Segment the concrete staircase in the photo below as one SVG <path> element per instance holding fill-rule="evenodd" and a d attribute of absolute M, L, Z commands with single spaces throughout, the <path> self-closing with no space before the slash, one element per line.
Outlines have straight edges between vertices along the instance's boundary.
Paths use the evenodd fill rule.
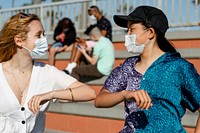
<path fill-rule="evenodd" d="M 47 113 L 46 129 L 47 133 L 51 133 L 59 131 L 65 132 L 82 133 L 115 133 L 122 129 L 124 122 L 123 107 L 123 103 L 120 104 L 112 108 L 105 109 L 101 109 L 95 108 L 92 100 L 91 102 L 79 103 L 60 103 L 62 102 L 51 103 L 51 104 Z M 199 74 L 200 72 L 200 39 L 179 39 L 175 40 L 174 38 L 170 40 L 185 59 L 194 64 Z M 125 57 L 126 58 L 132 55 L 125 51 L 124 43 L 121 41 L 113 43 L 116 51 L 115 56 L 116 58 L 115 63 L 115 67 L 124 61 Z M 183 117 L 182 122 L 183 125 L 189 133 L 194 131 L 195 126 L 198 114 L 197 112 L 193 113 L 187 111 L 186 115 Z M 70 56 L 70 52 L 65 52 L 57 54 L 56 59 L 56 64 L 55 66 L 61 70 L 65 68 L 69 60 Z M 98 94 L 106 78 L 104 77 L 100 79 L 87 82 L 95 91 Z M 40 61 L 48 63 L 48 56 L 44 56 Z"/>

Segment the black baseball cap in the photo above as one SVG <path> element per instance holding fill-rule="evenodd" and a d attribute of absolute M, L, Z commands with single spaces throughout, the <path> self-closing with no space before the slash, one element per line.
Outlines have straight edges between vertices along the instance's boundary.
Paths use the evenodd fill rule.
<path fill-rule="evenodd" d="M 128 15 L 114 15 L 114 21 L 118 26 L 122 27 L 127 28 L 128 21 L 135 21 L 142 22 L 153 27 L 157 29 L 162 33 L 165 34 L 165 33 L 169 27 L 168 26 L 168 21 L 166 15 L 159 9 L 154 7 L 148 6 L 140 6 L 136 8 L 127 16 Z"/>

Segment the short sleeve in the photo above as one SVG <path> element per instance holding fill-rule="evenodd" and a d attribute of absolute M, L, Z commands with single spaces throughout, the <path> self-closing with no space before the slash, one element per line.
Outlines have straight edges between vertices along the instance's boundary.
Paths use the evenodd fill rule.
<path fill-rule="evenodd" d="M 124 75 L 123 74 L 123 66 L 121 63 L 121 65 L 115 68 L 108 77 L 105 82 L 103 88 L 108 90 L 110 92 L 119 92 L 123 90 L 124 90 L 124 89 L 126 85 L 127 84 L 125 78 L 126 80 L 126 76 Z"/>
<path fill-rule="evenodd" d="M 102 24 L 97 27 L 101 30 L 106 30 L 107 31 L 108 30 L 110 26 L 110 22 L 106 19 L 105 18 L 102 20 Z"/>
<path fill-rule="evenodd" d="M 188 108 L 191 111 L 195 112 L 199 107 L 200 109 L 200 77 L 192 63 L 191 65 L 189 62 L 189 65 L 183 66 L 184 73 L 183 78 L 183 84 L 184 86 L 182 90 L 183 96 L 184 101 L 183 99 L 184 107 L 185 105 L 187 109 Z"/>
<path fill-rule="evenodd" d="M 62 71 L 57 69 L 57 68 L 54 67 L 53 70 L 53 90 L 65 89 L 69 86 L 76 81 L 77 81 L 76 79 L 67 74 Z"/>
<path fill-rule="evenodd" d="M 99 53 L 100 54 L 102 50 L 104 45 L 106 45 L 104 43 L 96 42 L 95 42 L 94 46 L 94 50 L 93 55 L 95 55 L 99 57 Z"/>

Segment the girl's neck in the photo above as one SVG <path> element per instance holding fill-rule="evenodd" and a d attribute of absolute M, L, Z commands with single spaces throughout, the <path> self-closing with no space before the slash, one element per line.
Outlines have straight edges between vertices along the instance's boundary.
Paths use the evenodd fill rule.
<path fill-rule="evenodd" d="M 16 53 L 10 61 L 9 61 L 12 65 L 12 67 L 20 72 L 24 73 L 28 71 L 32 70 L 33 64 L 33 60 L 30 58 L 25 57 L 21 58 Z"/>
<path fill-rule="evenodd" d="M 162 55 L 165 53 L 166 52 L 164 52 L 158 47 L 154 47 L 149 50 L 145 51 L 145 53 L 140 56 L 141 60 L 140 62 L 143 64 L 151 64 Z"/>

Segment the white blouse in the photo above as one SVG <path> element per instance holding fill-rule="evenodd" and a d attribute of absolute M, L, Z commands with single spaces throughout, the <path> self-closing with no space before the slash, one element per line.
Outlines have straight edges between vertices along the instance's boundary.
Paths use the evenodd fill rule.
<path fill-rule="evenodd" d="M 45 113 L 49 104 L 49 102 L 48 102 L 43 105 L 41 105 L 40 112 L 37 114 L 33 114 L 28 108 L 28 102 L 31 98 L 34 95 L 51 91 L 53 90 L 64 89 L 66 88 L 74 82 L 77 80 L 54 67 L 40 62 L 34 62 L 34 64 L 30 81 L 30 83 L 28 91 L 25 102 L 23 106 L 21 106 L 18 100 L 9 85 L 4 74 L 2 67 L 2 63 L 0 63 L 0 117 L 0 133 L 42 133 L 44 132 L 45 124 L 45 120 L 46 116 Z"/>

